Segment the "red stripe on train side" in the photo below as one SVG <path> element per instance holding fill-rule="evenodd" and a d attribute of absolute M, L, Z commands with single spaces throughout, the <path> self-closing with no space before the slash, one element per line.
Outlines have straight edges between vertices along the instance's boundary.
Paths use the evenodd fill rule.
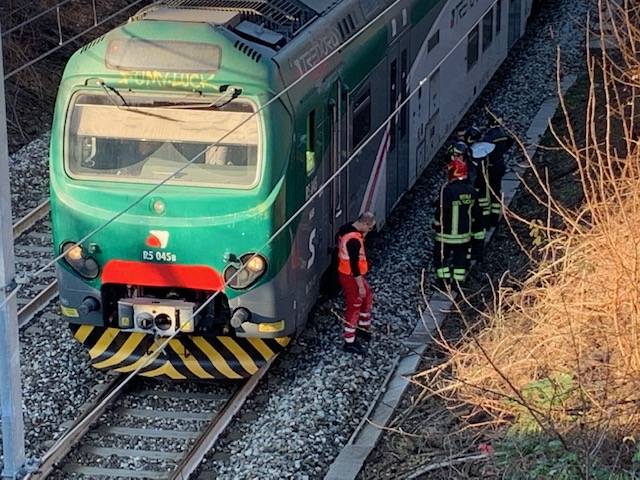
<path fill-rule="evenodd" d="M 384 135 L 379 154 L 376 159 L 373 176 L 372 186 L 365 200 L 363 209 L 361 207 L 361 213 L 370 209 L 378 184 L 379 175 L 383 164 L 387 156 L 390 144 L 390 130 L 387 128 Z"/>
<path fill-rule="evenodd" d="M 146 263 L 132 261 L 111 260 L 104 267 L 101 281 L 105 284 L 109 283 L 139 285 L 158 287 L 179 287 L 196 289 L 201 290 L 216 291 L 224 289 L 224 281 L 222 275 L 210 267 L 206 266 Z"/>

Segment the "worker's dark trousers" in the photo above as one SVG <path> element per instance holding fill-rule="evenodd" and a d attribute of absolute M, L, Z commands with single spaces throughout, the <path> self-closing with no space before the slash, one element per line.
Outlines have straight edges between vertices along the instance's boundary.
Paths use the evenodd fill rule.
<path fill-rule="evenodd" d="M 449 244 L 436 240 L 434 247 L 434 265 L 437 278 L 443 280 L 456 280 L 461 283 L 466 279 L 468 264 L 467 254 L 470 246 L 469 242 L 458 244 Z"/>
<path fill-rule="evenodd" d="M 489 168 L 488 177 L 489 175 L 489 182 L 491 193 L 490 215 L 485 218 L 486 223 L 486 228 L 495 227 L 498 223 L 502 209 L 501 200 L 501 194 L 502 196 L 501 188 L 502 179 L 505 172 L 505 167 L 502 165 Z"/>
<path fill-rule="evenodd" d="M 481 260 L 483 255 L 485 239 L 478 239 L 472 238 L 469 244 L 468 253 L 468 257 L 467 255 L 468 260 L 477 260 L 477 261 Z M 487 221 L 485 215 L 485 222 Z"/>

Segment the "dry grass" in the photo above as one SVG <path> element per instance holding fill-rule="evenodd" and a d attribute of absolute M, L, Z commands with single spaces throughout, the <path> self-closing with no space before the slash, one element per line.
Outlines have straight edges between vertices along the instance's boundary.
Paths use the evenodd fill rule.
<path fill-rule="evenodd" d="M 585 129 L 572 128 L 568 107 L 563 103 L 568 135 L 553 132 L 558 142 L 575 160 L 585 196 L 584 205 L 577 211 L 569 211 L 552 198 L 543 170 L 535 172 L 540 188 L 530 191 L 549 211 L 546 225 L 534 227 L 533 220 L 511 216 L 511 223 L 523 222 L 545 234 L 544 245 L 526 253 L 535 260 L 535 272 L 513 289 L 502 282 L 495 286 L 494 304 L 487 310 L 475 310 L 471 317 L 472 302 L 459 302 L 459 311 L 469 328 L 461 341 L 452 344 L 440 339 L 449 356 L 444 364 L 416 375 L 416 380 L 426 385 L 428 396 L 440 396 L 470 424 L 508 427 L 510 433 L 544 435 L 558 440 L 566 450 L 591 458 L 611 457 L 611 448 L 640 439 L 640 157 L 637 143 L 638 131 L 636 121 L 640 83 L 640 6 L 630 1 L 601 0 L 599 31 L 611 33 L 620 51 L 607 49 L 589 56 L 588 67 L 590 82 Z M 584 138 L 577 138 L 576 132 L 585 130 Z"/>

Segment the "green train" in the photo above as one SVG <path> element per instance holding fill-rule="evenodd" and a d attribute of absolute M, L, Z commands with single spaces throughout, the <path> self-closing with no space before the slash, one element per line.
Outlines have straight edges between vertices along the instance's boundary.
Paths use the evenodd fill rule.
<path fill-rule="evenodd" d="M 366 209 L 375 212 L 380 224 L 412 185 L 520 37 L 530 13 L 532 0 L 161 0 L 138 12 L 128 22 L 79 49 L 67 64 L 57 97 L 50 149 L 50 180 L 53 234 L 56 254 L 65 254 L 57 266 L 62 313 L 77 340 L 88 349 L 93 367 L 177 380 L 243 378 L 252 375 L 303 329 L 316 298 L 323 272 L 328 268 L 336 229 Z M 347 161 L 348 165 L 267 248 L 258 250 Z M 148 356 L 177 331 L 166 348 L 151 362 Z M 394 110 L 420 86 L 408 103 L 381 129 Z M 107 222 L 105 226 L 79 247 L 73 244 Z M 149 190 L 178 170 L 177 175 L 140 200 Z M 193 315 L 211 295 L 217 296 L 198 315 Z"/>

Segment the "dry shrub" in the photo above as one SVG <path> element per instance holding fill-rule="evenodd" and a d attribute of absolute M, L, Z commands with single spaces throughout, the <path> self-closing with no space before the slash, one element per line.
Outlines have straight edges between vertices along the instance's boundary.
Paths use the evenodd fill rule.
<path fill-rule="evenodd" d="M 552 199 L 545 172 L 532 169 L 540 185 L 529 192 L 550 210 L 546 225 L 539 226 L 510 212 L 512 225 L 516 220 L 542 230 L 546 239 L 544 246 L 527 252 L 535 261 L 535 272 L 515 288 L 497 284 L 494 303 L 488 311 L 477 311 L 481 327 L 464 318 L 469 328 L 461 341 L 453 345 L 439 339 L 448 352 L 447 363 L 415 376 L 421 382 L 427 382 L 431 395 L 442 395 L 463 417 L 475 424 L 504 424 L 517 433 L 542 432 L 559 439 L 566 448 L 574 448 L 576 438 L 590 438 L 587 447 L 592 455 L 604 444 L 618 443 L 640 433 L 640 157 L 638 153 L 636 120 L 640 83 L 640 8 L 635 1 L 600 1 L 599 42 L 615 42 L 618 48 L 592 52 L 588 59 L 589 88 L 585 128 L 572 128 L 570 110 L 562 101 L 567 133 L 552 131 L 558 143 L 576 160 L 576 169 L 586 197 L 580 210 L 570 211 Z M 463 298 L 457 305 L 462 316 L 474 307 Z"/>

